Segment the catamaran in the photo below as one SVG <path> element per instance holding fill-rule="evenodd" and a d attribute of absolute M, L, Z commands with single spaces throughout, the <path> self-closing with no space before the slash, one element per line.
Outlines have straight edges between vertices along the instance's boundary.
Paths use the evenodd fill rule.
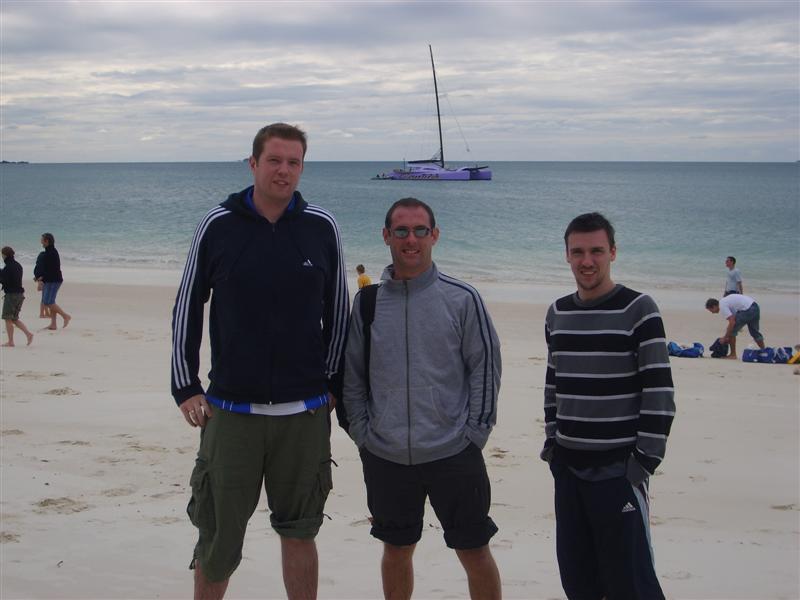
<path fill-rule="evenodd" d="M 411 160 L 401 169 L 394 169 L 390 172 L 377 175 L 372 179 L 438 181 L 444 180 L 451 181 L 492 180 L 492 173 L 488 166 L 467 166 L 455 168 L 446 166 L 444 158 L 441 119 L 438 90 L 432 47 L 429 45 L 436 101 L 439 141 L 439 149 L 430 159 Z"/>

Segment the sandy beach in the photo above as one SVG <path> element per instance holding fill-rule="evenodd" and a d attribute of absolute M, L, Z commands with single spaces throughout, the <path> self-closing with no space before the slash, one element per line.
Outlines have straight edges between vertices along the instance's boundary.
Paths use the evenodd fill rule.
<path fill-rule="evenodd" d="M 163 275 L 136 285 L 122 283 L 143 279 L 128 272 L 89 273 L 77 278 L 68 271 L 58 302 L 74 317 L 67 330 L 36 331 L 47 322 L 38 318 L 38 296 L 30 289 L 21 317 L 37 335 L 29 348 L 18 332 L 16 349 L 2 348 L 0 596 L 4 598 L 185 598 L 191 596 L 190 558 L 196 534 L 185 513 L 199 431 L 186 425 L 169 394 L 170 317 L 177 280 Z M 668 598 L 784 599 L 799 598 L 800 473 L 800 379 L 788 365 L 745 364 L 740 361 L 673 358 L 677 411 L 665 461 L 651 481 L 652 529 L 658 574 Z M 487 301 L 503 346 L 503 373 L 498 424 L 484 452 L 494 489 L 492 514 L 500 529 L 491 545 L 500 568 L 505 598 L 540 599 L 563 598 L 555 558 L 551 476 L 537 455 L 543 443 L 542 394 L 546 355 L 542 325 L 548 303 L 571 288 L 477 284 Z M 320 561 L 320 599 L 364 599 L 381 597 L 379 570 L 380 544 L 369 536 L 365 495 L 357 451 L 344 432 L 333 428 L 334 486 L 318 542 Z M 228 598 L 283 598 L 278 540 L 269 527 L 264 498 L 250 523 L 242 563 L 231 582 Z M 417 552 L 415 599 L 465 598 L 466 580 L 453 552 L 445 548 L 438 523 L 430 510 Z M 705 299 L 720 290 L 648 290 L 660 305 L 670 341 L 711 343 L 723 330 L 723 319 L 702 309 Z M 752 290 L 762 309 L 762 329 L 770 346 L 800 343 L 797 295 L 763 294 Z M 752 341 L 745 331 L 739 337 L 740 353 Z"/>

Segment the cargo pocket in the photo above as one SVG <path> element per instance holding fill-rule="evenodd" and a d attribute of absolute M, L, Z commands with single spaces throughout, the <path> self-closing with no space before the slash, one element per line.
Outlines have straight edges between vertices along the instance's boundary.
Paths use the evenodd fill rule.
<path fill-rule="evenodd" d="M 331 457 L 329 457 L 320 464 L 320 469 L 318 475 L 318 493 L 321 499 L 323 506 L 329 494 L 333 487 L 332 476 L 332 466 L 333 461 Z"/>
<path fill-rule="evenodd" d="M 205 460 L 198 458 L 190 478 L 190 483 L 192 495 L 187 507 L 187 513 L 190 520 L 201 532 L 213 532 L 215 528 L 214 502 L 207 463 Z"/>

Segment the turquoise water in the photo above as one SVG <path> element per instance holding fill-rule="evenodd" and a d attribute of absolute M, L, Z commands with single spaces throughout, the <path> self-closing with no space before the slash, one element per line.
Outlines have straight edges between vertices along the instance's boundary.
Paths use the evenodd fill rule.
<path fill-rule="evenodd" d="M 736 256 L 748 289 L 800 292 L 800 183 L 798 163 L 630 163 L 492 162 L 493 182 L 412 182 L 371 180 L 371 176 L 399 165 L 382 162 L 308 162 L 299 188 L 307 200 L 333 211 L 340 223 L 349 270 L 361 261 L 374 277 L 389 260 L 380 232 L 387 207 L 398 198 L 413 195 L 432 204 L 442 234 L 433 256 L 444 272 L 470 280 L 563 283 L 572 277 L 564 260 L 563 231 L 570 219 L 580 213 L 598 209 L 607 215 L 617 227 L 618 257 L 614 267 L 615 280 L 652 287 L 721 287 L 728 253 Z M 38 239 L 43 231 L 53 232 L 69 279 L 69 265 L 181 269 L 195 225 L 206 211 L 229 194 L 250 184 L 251 177 L 246 163 L 38 164 L 0 166 L 0 244 L 14 247 L 28 274 L 39 249 Z"/>

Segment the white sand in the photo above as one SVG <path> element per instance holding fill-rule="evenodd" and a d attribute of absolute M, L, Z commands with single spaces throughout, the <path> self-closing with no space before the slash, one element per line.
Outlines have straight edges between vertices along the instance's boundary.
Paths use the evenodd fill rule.
<path fill-rule="evenodd" d="M 169 284 L 124 286 L 141 273 L 110 271 L 80 284 L 68 279 L 58 300 L 74 318 L 67 330 L 37 332 L 33 346 L 2 350 L 2 432 L 0 598 L 183 598 L 191 596 L 190 558 L 196 534 L 184 512 L 199 431 L 187 426 L 169 395 L 170 318 L 177 277 Z M 651 483 L 653 533 L 658 575 L 669 598 L 797 598 L 800 527 L 798 420 L 800 381 L 790 367 L 705 359 L 672 359 L 678 410 L 664 463 Z M 485 451 L 493 489 L 493 516 L 501 530 L 492 542 L 507 598 L 563 598 L 555 559 L 551 477 L 537 455 L 543 442 L 542 393 L 545 359 L 542 325 L 547 302 L 571 289 L 479 285 L 487 300 L 503 344 L 504 371 L 497 426 Z M 380 598 L 380 543 L 370 537 L 358 454 L 338 426 L 333 433 L 334 487 L 319 540 L 321 599 Z M 269 529 L 264 499 L 248 530 L 243 561 L 229 588 L 228 598 L 284 598 L 277 536 Z M 436 518 L 429 509 L 423 538 L 417 549 L 416 598 L 465 598 L 466 581 L 454 553 L 445 548 Z M 715 290 L 701 291 L 652 291 L 662 309 L 670 340 L 708 344 L 723 331 L 723 320 L 703 310 L 703 303 Z M 762 329 L 771 345 L 793 345 L 800 340 L 797 297 L 754 293 L 762 308 Z M 38 296 L 30 292 L 22 316 L 31 329 L 39 329 Z M 741 350 L 751 341 L 745 332 L 739 337 Z"/>

